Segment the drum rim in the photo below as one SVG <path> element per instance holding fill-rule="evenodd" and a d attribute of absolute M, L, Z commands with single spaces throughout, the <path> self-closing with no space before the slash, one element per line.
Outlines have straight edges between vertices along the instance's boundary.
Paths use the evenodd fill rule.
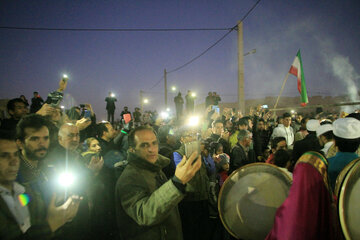
<path fill-rule="evenodd" d="M 229 180 L 230 182 L 231 177 L 243 169 L 260 165 L 263 166 L 267 166 L 271 167 L 280 171 L 283 176 L 291 183 L 290 188 L 292 184 L 292 180 L 288 174 L 275 165 L 267 163 L 259 162 L 258 162 L 256 163 L 247 164 L 237 169 L 230 174 L 223 184 L 223 187 Z M 221 222 L 225 228 L 233 237 L 237 238 L 240 236 L 238 236 L 232 231 L 230 229 L 223 219 L 223 215 L 221 211 L 220 210 L 220 204 L 222 197 L 223 188 L 222 186 L 219 192 L 218 205 L 218 210 Z"/>
<path fill-rule="evenodd" d="M 348 171 L 345 178 L 344 179 L 339 193 L 338 204 L 338 211 L 340 226 L 345 237 L 345 239 L 351 239 L 349 231 L 346 223 L 344 211 L 344 200 L 345 196 L 348 191 L 347 186 L 348 188 L 349 183 L 349 179 L 354 175 L 356 170 L 360 169 L 360 161 L 356 161 L 359 159 L 355 159 L 356 162 Z"/>
<path fill-rule="evenodd" d="M 339 200 L 339 195 L 343 185 L 344 181 L 346 177 L 350 171 L 354 166 L 356 163 L 360 161 L 360 158 L 356 158 L 358 159 L 355 159 L 346 165 L 343 169 L 339 174 L 336 180 L 335 186 L 334 193 Z"/>

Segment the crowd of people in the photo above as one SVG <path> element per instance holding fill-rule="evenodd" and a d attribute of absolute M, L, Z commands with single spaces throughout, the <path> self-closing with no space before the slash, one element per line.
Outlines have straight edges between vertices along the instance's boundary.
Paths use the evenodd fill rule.
<path fill-rule="evenodd" d="M 183 100 L 180 92 L 175 99 L 177 113 L 174 117 L 162 116 L 154 112 L 141 112 L 139 107 L 132 113 L 124 106 L 119 122 L 114 119 L 116 98 L 109 93 L 107 99 L 108 121 L 98 122 L 90 103 L 64 110 L 58 106 L 66 86 L 66 81 L 60 81 L 58 89 L 50 94 L 46 101 L 40 100 L 38 93 L 34 94 L 34 106 L 29 114 L 28 103 L 22 98 L 15 98 L 8 101 L 7 108 L 10 118 L 1 120 L 0 131 L 0 231 L 1 239 L 158 239 L 192 239 L 217 240 L 234 239 L 222 225 L 217 207 L 220 189 L 233 172 L 248 164 L 259 162 L 275 165 L 294 180 L 288 197 L 277 211 L 273 227 L 266 239 L 333 239 L 342 238 L 334 208 L 336 199 L 333 195 L 337 176 L 346 165 L 358 157 L 360 134 L 359 113 L 352 113 L 347 116 L 325 113 L 308 115 L 285 113 L 279 116 L 260 106 L 253 108 L 245 115 L 230 108 L 218 110 L 219 95 L 215 92 L 209 92 L 204 111 L 199 114 L 198 125 L 194 121 L 194 98 L 189 90 L 186 111 L 182 111 Z"/>

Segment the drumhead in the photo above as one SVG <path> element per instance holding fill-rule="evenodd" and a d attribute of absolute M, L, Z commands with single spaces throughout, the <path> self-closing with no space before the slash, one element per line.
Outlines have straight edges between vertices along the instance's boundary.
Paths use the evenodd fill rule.
<path fill-rule="evenodd" d="M 339 192 L 338 205 L 340 224 L 343 232 L 346 239 L 360 239 L 360 228 L 357 226 L 360 221 L 360 213 L 359 209 L 360 197 L 360 161 L 355 160 L 356 161 L 348 171 L 343 181 Z"/>
<path fill-rule="evenodd" d="M 334 193 L 337 197 L 338 199 L 339 197 L 340 190 L 341 188 L 343 183 L 346 176 L 354 165 L 359 161 L 360 161 L 360 158 L 359 158 L 357 159 L 356 159 L 347 164 L 344 168 L 339 174 L 336 180 L 335 186 Z"/>
<path fill-rule="evenodd" d="M 263 163 L 254 163 L 246 165 L 235 171 L 227 178 L 220 191 L 218 205 L 219 213 L 221 220 L 228 232 L 237 238 L 246 239 L 264 239 L 272 228 L 277 208 L 284 202 L 288 194 L 292 181 L 286 173 L 274 165 Z"/>

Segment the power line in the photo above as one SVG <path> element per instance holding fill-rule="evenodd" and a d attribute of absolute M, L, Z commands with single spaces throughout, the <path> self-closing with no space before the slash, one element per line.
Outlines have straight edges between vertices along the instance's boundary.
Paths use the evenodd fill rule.
<path fill-rule="evenodd" d="M 224 35 L 218 40 L 204 51 L 184 64 L 166 73 L 171 73 L 179 70 L 185 67 L 193 62 L 202 56 L 215 46 L 231 33 L 233 30 L 237 29 L 237 25 L 235 25 Z M 249 10 L 240 21 L 243 22 L 247 17 L 255 8 L 260 2 L 262 0 L 258 0 Z"/>
<path fill-rule="evenodd" d="M 150 90 L 157 86 L 164 78 L 164 76 L 162 76 L 159 80 L 159 81 L 154 84 L 150 89 Z"/>
<path fill-rule="evenodd" d="M 0 26 L 0 29 L 17 30 L 39 31 L 77 31 L 98 32 L 160 32 L 181 31 L 222 31 L 229 30 L 229 28 L 56 28 L 34 27 L 28 27 L 8 26 Z"/>

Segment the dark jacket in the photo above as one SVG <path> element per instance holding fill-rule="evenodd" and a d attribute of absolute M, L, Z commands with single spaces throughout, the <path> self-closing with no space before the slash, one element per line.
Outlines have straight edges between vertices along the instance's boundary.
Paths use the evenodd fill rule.
<path fill-rule="evenodd" d="M 0 129 L 12 131 L 15 131 L 16 129 L 16 127 L 17 123 L 21 120 L 17 120 L 13 118 L 8 118 L 10 119 L 5 119 L 1 120 Z"/>
<path fill-rule="evenodd" d="M 76 194 L 83 197 L 83 199 L 80 204 L 77 214 L 72 221 L 64 225 L 60 234 L 56 234 L 56 239 L 92 239 L 91 237 L 89 228 L 90 224 L 89 194 L 89 188 L 94 185 L 94 174 L 86 166 L 86 162 L 78 152 L 67 152 L 63 147 L 59 146 L 48 155 L 46 162 L 48 170 L 52 166 L 54 172 L 46 174 L 49 176 L 49 184 L 54 184 L 54 180 L 57 180 L 56 175 L 62 172 L 67 168 L 74 174 L 76 174 L 76 182 L 67 193 L 72 194 Z"/>
<path fill-rule="evenodd" d="M 210 138 L 215 142 L 218 142 L 222 144 L 223 148 L 223 152 L 229 155 L 230 155 L 231 147 L 230 148 L 230 143 L 224 139 L 220 137 L 220 135 L 215 134 L 211 134 Z"/>
<path fill-rule="evenodd" d="M 209 194 L 209 179 L 206 167 L 203 161 L 200 169 L 195 175 L 186 185 L 186 195 L 184 199 L 184 201 L 197 201 L 208 200 Z M 183 144 L 176 152 L 183 156 L 185 155 L 185 148 Z"/>
<path fill-rule="evenodd" d="M 33 239 L 50 239 L 52 235 L 50 228 L 46 220 L 47 208 L 40 196 L 40 195 L 33 191 L 27 184 L 25 187 L 25 193 L 29 196 L 31 200 L 27 206 L 29 210 L 31 225 L 31 227 L 23 234 L 18 225 L 13 215 L 10 211 L 7 205 L 1 196 L 0 198 L 0 239 L 6 240 L 15 239 L 24 239 L 28 240 Z"/>
<path fill-rule="evenodd" d="M 111 112 L 115 111 L 115 103 L 117 100 L 116 98 L 112 97 L 106 97 L 105 101 L 107 102 L 106 106 L 106 110 Z"/>
<path fill-rule="evenodd" d="M 314 151 L 321 152 L 319 151 L 323 148 L 320 145 L 320 144 L 317 137 L 316 138 L 316 133 L 309 133 L 305 138 L 299 141 L 295 142 L 293 150 L 292 160 L 295 162 L 300 158 L 302 154 L 308 151 Z"/>
<path fill-rule="evenodd" d="M 263 154 L 263 153 L 267 147 L 268 143 L 269 143 L 270 135 L 269 131 L 265 130 L 260 131 L 259 130 L 253 131 L 253 134 L 254 150 L 256 154 L 256 157 L 264 155 Z"/>
<path fill-rule="evenodd" d="M 230 163 L 230 167 L 229 174 L 230 174 L 237 169 L 247 164 L 256 162 L 255 161 L 255 155 L 253 151 L 249 150 L 248 154 L 247 154 L 242 146 L 238 143 L 233 147 L 233 148 L 231 152 Z"/>
<path fill-rule="evenodd" d="M 177 205 L 183 199 L 184 195 L 174 184 L 172 180 L 168 180 L 161 169 L 170 163 L 168 159 L 160 155 L 155 164 L 150 163 L 134 154 L 129 152 L 128 159 L 129 163 L 118 180 L 116 186 L 116 211 L 118 227 L 121 239 L 142 240 L 160 240 L 164 239 L 175 240 L 182 240 L 181 221 Z"/>
<path fill-rule="evenodd" d="M 44 102 L 44 100 L 39 96 L 37 97 L 33 97 L 31 100 L 30 113 L 36 113 L 42 106 Z"/>

